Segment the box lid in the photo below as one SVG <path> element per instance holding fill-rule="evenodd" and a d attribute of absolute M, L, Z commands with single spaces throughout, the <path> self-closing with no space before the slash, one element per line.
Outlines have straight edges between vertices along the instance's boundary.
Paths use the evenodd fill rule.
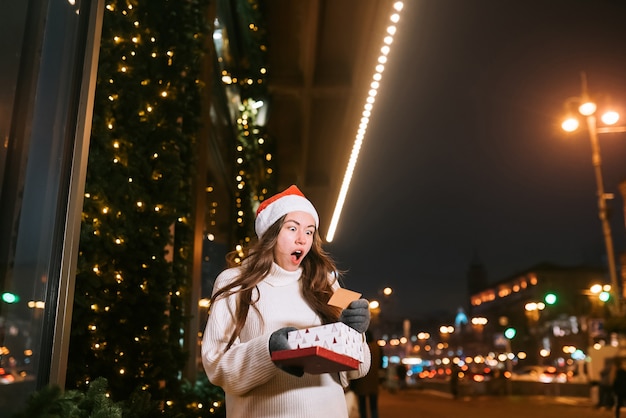
<path fill-rule="evenodd" d="M 340 354 L 319 346 L 304 348 L 290 350 L 283 350 L 272 353 L 272 360 L 279 365 L 303 367 L 305 372 L 311 374 L 318 374 L 352 370 L 358 369 L 360 362 L 353 358 Z"/>

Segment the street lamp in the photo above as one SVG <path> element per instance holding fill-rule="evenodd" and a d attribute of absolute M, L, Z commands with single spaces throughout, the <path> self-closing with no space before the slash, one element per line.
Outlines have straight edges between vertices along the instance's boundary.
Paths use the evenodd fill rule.
<path fill-rule="evenodd" d="M 601 166 L 601 158 L 598 138 L 598 134 L 607 133 L 626 132 L 626 127 L 618 127 L 608 126 L 598 127 L 596 117 L 597 105 L 589 97 L 587 93 L 585 73 L 582 73 L 582 96 L 572 100 L 578 102 L 578 113 L 586 119 L 587 127 L 591 144 L 592 154 L 592 162 L 595 174 L 598 200 L 598 204 L 599 218 L 601 221 L 607 256 L 608 269 L 613 292 L 618 292 L 619 286 L 616 270 L 614 250 L 610 224 L 608 218 L 608 212 L 606 200 L 612 198 L 612 194 L 605 194 Z M 601 117 L 602 122 L 609 125 L 617 123 L 619 119 L 619 114 L 613 110 L 602 114 Z M 574 117 L 569 117 L 561 125 L 563 129 L 568 132 L 574 132 L 579 126 L 578 120 Z M 621 304 L 622 298 L 617 293 L 615 310 L 617 314 L 621 314 Z"/>
<path fill-rule="evenodd" d="M 453 326 L 445 325 L 441 325 L 439 329 L 440 332 L 443 336 L 448 335 L 453 333 L 455 329 L 454 328 Z"/>
<path fill-rule="evenodd" d="M 533 330 L 540 317 L 540 311 L 545 310 L 545 304 L 542 302 L 527 302 L 524 307 L 526 314 L 528 318 L 531 322 L 533 326 L 532 327 Z"/>
<path fill-rule="evenodd" d="M 607 285 L 595 284 L 591 286 L 589 290 L 591 294 L 595 296 L 598 300 L 602 302 L 608 302 L 611 289 L 611 285 Z"/>

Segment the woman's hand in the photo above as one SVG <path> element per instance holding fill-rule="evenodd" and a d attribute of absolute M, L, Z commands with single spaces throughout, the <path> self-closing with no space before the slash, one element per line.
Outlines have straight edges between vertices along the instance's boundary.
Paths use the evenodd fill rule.
<path fill-rule="evenodd" d="M 297 328 L 291 327 L 285 327 L 277 330 L 272 333 L 269 340 L 269 347 L 270 355 L 276 351 L 286 350 L 290 349 L 288 342 L 288 332 L 297 330 Z M 304 372 L 303 367 L 293 366 L 285 366 L 277 365 L 280 369 L 288 373 L 297 377 L 303 376 Z"/>
<path fill-rule="evenodd" d="M 369 303 L 366 299 L 362 298 L 361 299 L 351 302 L 349 306 L 341 312 L 339 320 L 354 329 L 360 333 L 364 333 L 369 327 L 370 319 Z"/>

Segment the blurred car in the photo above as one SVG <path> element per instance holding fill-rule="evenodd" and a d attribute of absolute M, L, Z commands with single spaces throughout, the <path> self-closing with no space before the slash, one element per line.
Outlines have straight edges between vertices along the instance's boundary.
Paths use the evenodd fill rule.
<path fill-rule="evenodd" d="M 476 382 L 480 383 L 481 382 L 485 382 L 491 380 L 492 376 L 492 370 L 489 368 L 474 368 L 464 372 L 460 372 L 459 377 L 464 380 Z"/>
<path fill-rule="evenodd" d="M 566 373 L 558 371 L 556 367 L 550 366 L 525 366 L 513 372 L 512 371 L 511 380 L 526 381 L 533 381 L 545 383 L 554 383 L 552 382 L 565 383 L 568 379 Z"/>
<path fill-rule="evenodd" d="M 0 368 L 0 384 L 8 384 L 15 383 L 16 379 L 14 375 L 3 368 Z"/>

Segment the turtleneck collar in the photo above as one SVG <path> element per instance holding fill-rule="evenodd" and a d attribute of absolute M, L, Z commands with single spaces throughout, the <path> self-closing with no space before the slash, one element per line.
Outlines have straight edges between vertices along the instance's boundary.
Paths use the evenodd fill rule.
<path fill-rule="evenodd" d="M 300 279 L 302 272 L 302 268 L 298 268 L 297 270 L 293 271 L 288 271 L 284 269 L 277 264 L 273 263 L 269 274 L 264 280 L 264 282 L 274 287 L 285 286 L 296 282 Z"/>

